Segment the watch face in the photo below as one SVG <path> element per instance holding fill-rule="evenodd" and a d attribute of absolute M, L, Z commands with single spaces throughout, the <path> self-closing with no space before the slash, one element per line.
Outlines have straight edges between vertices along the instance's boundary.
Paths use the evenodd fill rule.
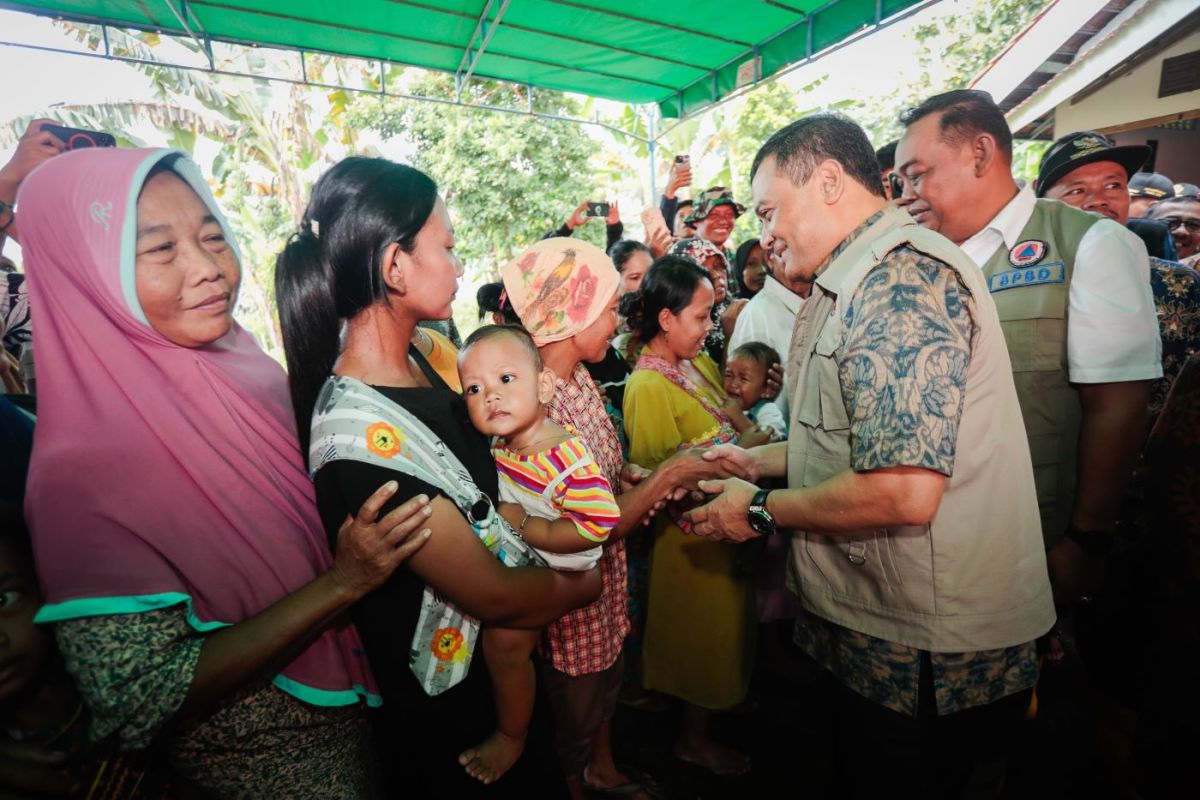
<path fill-rule="evenodd" d="M 760 534 L 769 535 L 775 533 L 776 528 L 772 520 L 762 512 L 758 511 L 751 511 L 748 515 L 748 520 L 753 530 Z"/>

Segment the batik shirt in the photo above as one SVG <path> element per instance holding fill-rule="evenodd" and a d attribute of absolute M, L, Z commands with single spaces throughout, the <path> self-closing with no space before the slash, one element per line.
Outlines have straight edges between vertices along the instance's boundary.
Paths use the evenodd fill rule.
<path fill-rule="evenodd" d="M 841 307 L 845 336 L 839 363 L 842 392 L 850 418 L 851 466 L 856 472 L 909 465 L 952 475 L 974 325 L 964 300 L 968 293 L 951 268 L 908 247 L 895 249 L 861 281 L 855 295 Z M 797 619 L 796 643 L 850 690 L 903 715 L 917 715 L 921 650 L 861 633 L 809 614 Z M 930 654 L 937 713 L 944 715 L 982 705 L 1033 686 L 1038 674 L 1034 642 L 1012 647 L 975 652 Z M 877 219 L 877 214 L 862 224 L 835 249 L 818 274 Z M 918 363 L 917 354 L 938 349 L 938 369 Z"/>
<path fill-rule="evenodd" d="M 1179 263 L 1150 258 L 1150 276 L 1162 342 L 1162 361 L 1163 377 L 1152 382 L 1150 406 L 1151 416 L 1156 416 L 1162 409 L 1171 386 L 1187 358 L 1200 351 L 1200 273 Z"/>
<path fill-rule="evenodd" d="M 15 357 L 20 358 L 22 346 L 32 340 L 31 318 L 28 294 L 28 286 L 25 281 L 25 275 L 21 273 L 0 273 L 0 330 L 3 334 L 3 346 Z"/>

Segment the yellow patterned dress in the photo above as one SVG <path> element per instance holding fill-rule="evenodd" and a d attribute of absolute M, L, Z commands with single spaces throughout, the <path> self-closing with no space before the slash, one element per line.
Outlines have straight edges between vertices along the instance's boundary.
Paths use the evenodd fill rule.
<path fill-rule="evenodd" d="M 753 585 L 745 562 L 744 545 L 717 542 L 683 533 L 667 515 L 659 515 L 653 529 L 655 540 L 651 561 L 649 598 L 644 648 L 644 687 L 661 691 L 706 709 L 725 709 L 740 703 L 747 692 L 753 664 L 755 625 Z M 627 381 L 625 396 L 625 424 L 630 446 L 629 460 L 652 470 L 681 447 L 709 441 L 720 431 L 720 418 L 714 414 L 723 400 L 718 367 L 703 353 L 690 363 L 703 382 L 689 375 L 649 368 L 644 357 Z"/>

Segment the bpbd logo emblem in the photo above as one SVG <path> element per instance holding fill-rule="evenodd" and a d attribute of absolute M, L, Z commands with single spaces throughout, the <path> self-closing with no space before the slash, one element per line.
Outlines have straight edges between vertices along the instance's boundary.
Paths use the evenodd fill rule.
<path fill-rule="evenodd" d="M 1023 268 L 1037 264 L 1047 255 L 1048 244 L 1041 240 L 1026 240 L 1019 243 L 1009 250 L 1008 259 L 1012 267 Z"/>

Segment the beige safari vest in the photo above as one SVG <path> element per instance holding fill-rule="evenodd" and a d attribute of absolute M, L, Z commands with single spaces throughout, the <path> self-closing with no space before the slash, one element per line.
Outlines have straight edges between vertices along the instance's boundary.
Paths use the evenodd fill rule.
<path fill-rule="evenodd" d="M 1018 267 L 1022 259 L 1002 245 L 983 267 L 983 274 L 996 307 L 1010 357 L 1030 451 L 1045 543 L 1053 544 L 1068 527 L 1075 494 L 1077 445 L 1081 416 L 1077 392 L 1069 385 L 1067 357 L 1067 313 L 1069 288 L 1078 246 L 1085 233 L 1102 218 L 1054 200 L 1039 199 L 1013 250 L 1018 252 L 1026 242 L 1043 243 L 1046 252 L 1033 263 Z"/>
<path fill-rule="evenodd" d="M 815 531 L 793 531 L 791 584 L 806 610 L 837 624 L 882 639 L 933 652 L 959 652 L 1001 648 L 1029 642 L 1048 631 L 1055 619 L 1042 543 L 1029 454 L 999 320 L 979 269 L 948 239 L 919 227 L 903 210 L 889 209 L 841 253 L 816 280 L 814 291 L 798 316 L 789 358 L 793 403 L 788 449 L 788 484 L 792 487 L 814 486 L 850 468 L 849 417 L 839 383 L 838 362 L 844 336 L 839 298 L 849 301 L 868 272 L 894 250 L 905 244 L 954 268 L 970 295 L 966 302 L 975 326 L 954 467 L 936 515 L 929 525 L 892 527 L 853 534 L 824 535 Z"/>

